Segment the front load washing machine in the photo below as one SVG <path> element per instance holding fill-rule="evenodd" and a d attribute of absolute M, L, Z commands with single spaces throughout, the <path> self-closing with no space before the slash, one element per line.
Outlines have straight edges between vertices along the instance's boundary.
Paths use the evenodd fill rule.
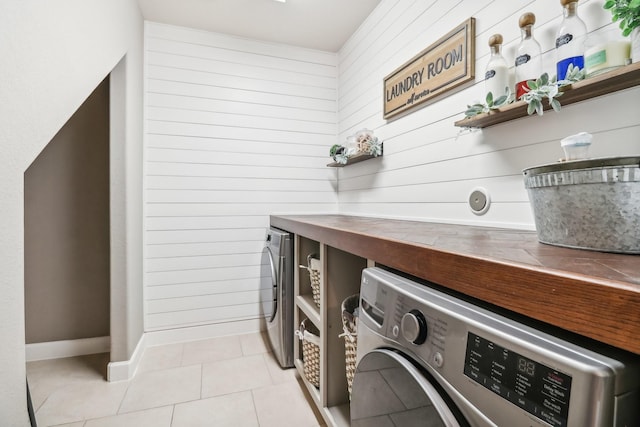
<path fill-rule="evenodd" d="M 294 291 L 293 274 L 293 234 L 270 226 L 267 231 L 262 256 L 261 288 L 270 290 L 269 297 L 263 301 L 263 311 L 266 321 L 266 329 L 273 352 L 281 367 L 286 368 L 293 367 L 293 340 L 294 336 L 293 313 L 293 295 Z"/>
<path fill-rule="evenodd" d="M 466 427 L 640 427 L 640 357 L 591 342 L 561 339 L 521 322 L 436 290 L 429 283 L 417 282 L 379 268 L 364 269 L 362 276 L 358 333 L 357 366 L 352 388 L 351 407 L 351 427 Z"/>

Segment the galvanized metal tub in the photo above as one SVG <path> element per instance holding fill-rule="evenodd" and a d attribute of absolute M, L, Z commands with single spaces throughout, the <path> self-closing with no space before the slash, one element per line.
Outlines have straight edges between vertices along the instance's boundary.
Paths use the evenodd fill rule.
<path fill-rule="evenodd" d="M 528 168 L 523 171 L 525 184 L 532 207 L 539 241 L 547 244 L 600 251 L 633 254 L 640 254 L 640 156 L 592 159 L 557 163 Z"/>

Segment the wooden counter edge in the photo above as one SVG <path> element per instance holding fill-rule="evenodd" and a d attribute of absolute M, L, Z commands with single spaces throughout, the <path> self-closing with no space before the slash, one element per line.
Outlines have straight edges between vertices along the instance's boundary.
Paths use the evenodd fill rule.
<path fill-rule="evenodd" d="M 637 315 L 640 311 L 640 293 L 624 282 L 604 280 L 536 266 L 475 257 L 468 254 L 449 252 L 433 247 L 379 237 L 372 234 L 366 234 L 280 216 L 271 216 L 271 224 L 336 248 L 377 262 L 460 293 L 549 324 L 640 355 L 640 345 Z"/>

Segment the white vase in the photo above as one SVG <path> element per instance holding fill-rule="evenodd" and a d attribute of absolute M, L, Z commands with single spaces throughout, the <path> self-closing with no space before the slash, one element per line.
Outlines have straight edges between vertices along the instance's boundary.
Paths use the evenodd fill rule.
<path fill-rule="evenodd" d="M 640 62 L 640 26 L 633 29 L 630 35 L 631 45 L 631 58 L 633 63 Z"/>

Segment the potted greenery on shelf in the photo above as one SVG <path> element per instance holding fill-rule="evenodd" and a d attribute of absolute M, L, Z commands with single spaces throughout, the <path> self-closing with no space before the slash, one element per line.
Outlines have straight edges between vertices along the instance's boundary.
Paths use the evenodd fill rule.
<path fill-rule="evenodd" d="M 640 59 L 640 0 L 609 0 L 603 5 L 604 9 L 610 10 L 613 22 L 620 21 L 619 26 L 622 31 L 622 36 L 631 36 L 631 41 L 632 61 L 637 63 Z"/>
<path fill-rule="evenodd" d="M 337 164 L 344 165 L 348 164 L 351 157 L 359 155 L 366 155 L 374 157 L 382 156 L 382 142 L 377 137 L 373 135 L 373 131 L 366 129 L 362 129 L 355 134 L 347 138 L 347 146 L 339 144 L 334 144 L 330 149 L 329 154 Z"/>
<path fill-rule="evenodd" d="M 348 157 L 346 151 L 346 147 L 343 146 L 339 144 L 334 144 L 330 149 L 330 155 L 336 163 L 344 165 L 348 163 Z"/>

